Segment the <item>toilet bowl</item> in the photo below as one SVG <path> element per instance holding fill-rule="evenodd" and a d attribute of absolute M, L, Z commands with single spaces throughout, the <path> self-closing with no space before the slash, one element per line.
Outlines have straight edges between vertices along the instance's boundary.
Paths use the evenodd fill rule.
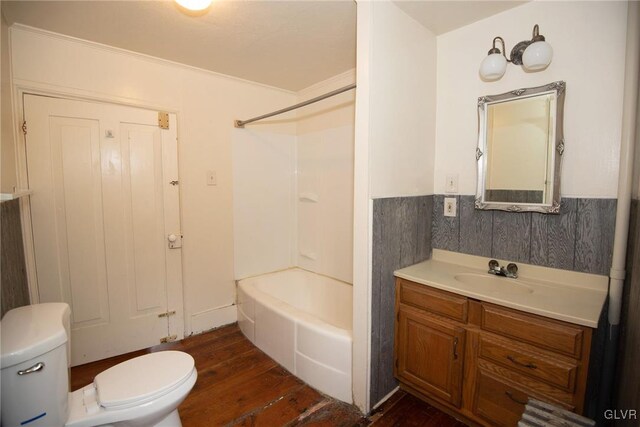
<path fill-rule="evenodd" d="M 193 358 L 186 353 L 177 351 L 164 351 L 143 355 L 118 364 L 98 374 L 92 383 L 69 394 L 69 305 L 61 303 L 48 303 L 28 306 L 12 310 L 1 320 L 1 375 L 2 425 L 6 427 L 18 426 L 43 427 L 65 426 L 72 427 L 107 426 L 142 426 L 175 427 L 181 425 L 177 407 L 186 397 L 196 382 L 197 376 Z"/>

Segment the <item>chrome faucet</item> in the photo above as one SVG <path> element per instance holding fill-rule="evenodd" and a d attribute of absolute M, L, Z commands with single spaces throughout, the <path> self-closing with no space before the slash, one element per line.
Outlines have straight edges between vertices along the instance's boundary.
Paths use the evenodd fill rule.
<path fill-rule="evenodd" d="M 494 259 L 491 259 L 488 264 L 489 268 L 488 273 L 500 276 L 511 278 L 518 278 L 518 266 L 514 263 L 509 263 L 506 268 L 500 265 L 498 261 Z"/>

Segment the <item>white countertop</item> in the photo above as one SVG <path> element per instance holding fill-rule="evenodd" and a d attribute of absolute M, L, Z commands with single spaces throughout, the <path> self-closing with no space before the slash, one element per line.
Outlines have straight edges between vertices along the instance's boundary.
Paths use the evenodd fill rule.
<path fill-rule="evenodd" d="M 515 279 L 494 276 L 487 272 L 489 258 L 469 255 L 434 249 L 432 259 L 395 271 L 395 276 L 432 287 L 503 306 L 575 324 L 596 328 L 608 291 L 608 277 L 518 263 L 519 277 Z M 501 266 L 506 266 L 509 261 L 499 260 Z"/>

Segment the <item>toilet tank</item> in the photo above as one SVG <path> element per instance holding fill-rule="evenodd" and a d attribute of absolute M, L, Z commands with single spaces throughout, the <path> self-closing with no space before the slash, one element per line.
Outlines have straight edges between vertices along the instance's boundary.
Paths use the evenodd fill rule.
<path fill-rule="evenodd" d="M 45 426 L 49 427 L 64 426 L 68 418 L 69 364 L 68 346 L 69 340 L 70 308 L 66 303 L 46 303 L 22 307 L 9 311 L 0 321 L 1 335 L 0 359 L 1 377 L 1 423 L 3 427 L 26 426 L 30 427 Z"/>

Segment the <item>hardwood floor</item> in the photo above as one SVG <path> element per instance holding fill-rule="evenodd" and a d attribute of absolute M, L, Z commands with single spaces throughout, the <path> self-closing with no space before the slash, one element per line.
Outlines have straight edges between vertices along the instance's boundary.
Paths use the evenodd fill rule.
<path fill-rule="evenodd" d="M 398 427 L 402 426 L 431 427 L 467 427 L 464 423 L 409 394 L 401 390 L 399 390 L 386 401 L 370 415 L 369 420 L 374 427 Z"/>
<path fill-rule="evenodd" d="M 191 392 L 179 408 L 184 427 L 217 426 L 264 426 L 268 427 L 289 426 L 331 426 L 342 427 L 375 425 L 380 426 L 416 426 L 459 427 L 465 425 L 400 390 L 368 418 L 362 416 L 356 407 L 338 401 L 318 392 L 291 374 L 266 355 L 243 336 L 236 324 L 188 338 L 178 342 L 163 344 L 147 349 L 71 368 L 71 389 L 75 390 L 90 383 L 96 374 L 127 359 L 151 352 L 166 350 L 179 350 L 187 352 L 194 357 L 199 378 Z"/>

